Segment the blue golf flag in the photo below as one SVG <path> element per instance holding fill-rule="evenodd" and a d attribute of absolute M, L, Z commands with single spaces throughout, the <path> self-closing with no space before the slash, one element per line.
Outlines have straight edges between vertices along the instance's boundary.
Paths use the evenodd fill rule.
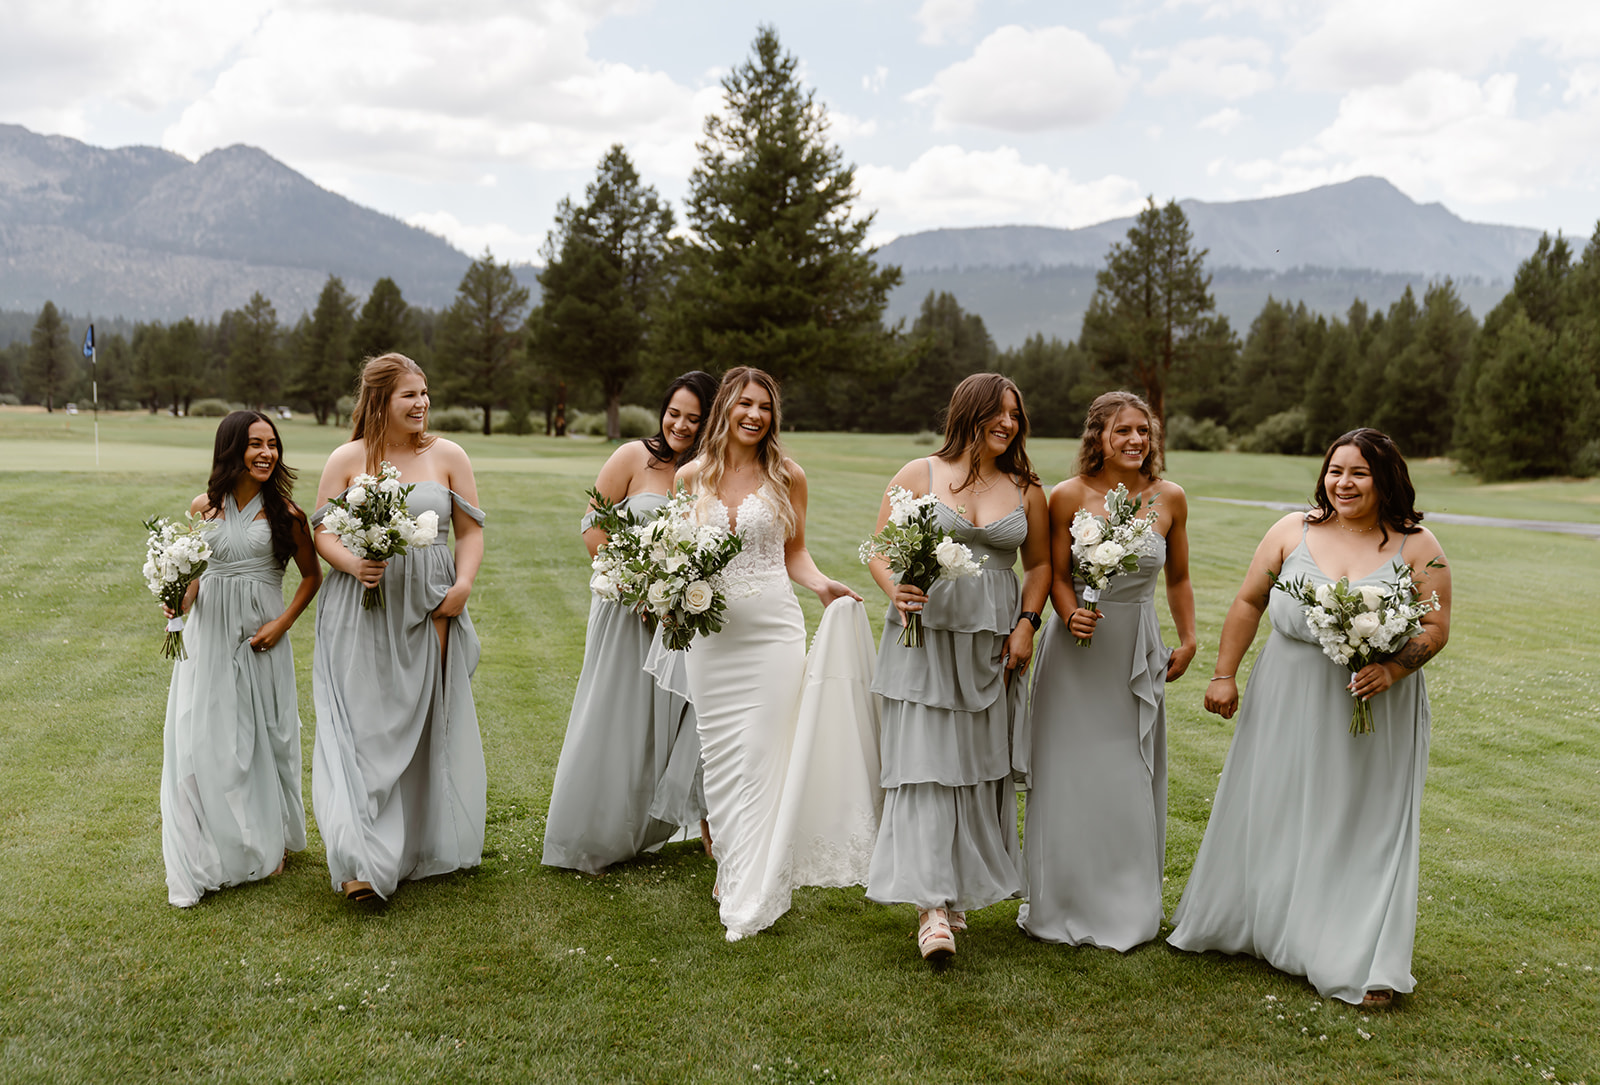
<path fill-rule="evenodd" d="M 84 357 L 92 357 L 94 354 L 94 328 L 92 322 L 88 327 L 82 348 L 82 353 Z"/>

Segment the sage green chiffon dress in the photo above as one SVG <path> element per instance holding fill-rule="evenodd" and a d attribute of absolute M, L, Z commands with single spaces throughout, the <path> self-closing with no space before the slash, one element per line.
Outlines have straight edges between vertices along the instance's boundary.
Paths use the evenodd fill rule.
<path fill-rule="evenodd" d="M 167 703 L 161 788 L 162 842 L 170 904 L 185 908 L 198 902 L 204 892 L 264 878 L 278 867 L 286 852 L 305 848 L 305 815 L 301 789 L 300 730 L 292 649 L 287 635 L 268 651 L 255 652 L 249 642 L 264 623 L 282 614 L 282 569 L 273 556 L 269 522 L 255 518 L 262 508 L 259 494 L 239 510 L 231 494 L 225 495 L 223 515 L 208 535 L 213 552 L 186 620 L 184 636 L 188 658 L 175 663 Z"/>
<path fill-rule="evenodd" d="M 582 667 L 553 784 L 544 837 L 542 863 L 597 874 L 611 864 L 659 847 L 686 825 L 696 825 L 706 815 L 696 718 L 686 698 L 662 688 L 644 667 L 653 636 L 635 611 L 595 595 L 591 600 Z M 621 511 L 647 517 L 668 502 L 668 495 L 642 492 L 619 503 Z M 585 515 L 580 530 L 594 526 L 594 512 Z"/>
<path fill-rule="evenodd" d="M 974 577 L 936 580 L 921 611 L 925 645 L 913 648 L 898 643 L 903 626 L 892 604 L 886 617 L 872 690 L 881 697 L 881 782 L 884 792 L 882 819 L 870 867 L 867 896 L 876 902 L 971 910 L 1020 895 L 1022 885 L 1015 788 L 1012 781 L 1013 729 L 1026 729 L 1024 682 L 1005 680 L 1004 646 L 1021 613 L 1020 586 L 1013 567 L 1029 526 L 1021 501 L 1004 517 L 978 528 L 942 502 L 936 506 L 939 528 L 986 561 Z"/>
<path fill-rule="evenodd" d="M 1421 803 L 1429 749 L 1430 715 L 1424 676 L 1419 670 L 1370 699 L 1375 729 L 1371 734 L 1350 734 L 1349 670 L 1325 658 L 1298 602 L 1274 590 L 1267 606 L 1272 630 L 1250 676 L 1204 837 L 1167 942 L 1180 950 L 1254 954 L 1284 972 L 1305 976 L 1322 996 L 1359 1004 L 1368 990 L 1387 988 L 1404 994 L 1414 988 L 1411 966 L 1417 911 Z M 1289 579 L 1305 575 L 1313 585 L 1331 582 L 1312 560 L 1303 536 L 1279 574 Z M 1392 579 L 1389 562 L 1354 584 Z"/>
<path fill-rule="evenodd" d="M 1025 808 L 1023 850 L 1028 900 L 1019 910 L 1018 925 L 1040 941 L 1126 950 L 1157 937 L 1161 922 L 1167 793 L 1165 675 L 1170 652 L 1162 643 L 1153 593 L 1166 556 L 1165 538 L 1156 534 L 1156 553 L 1141 558 L 1138 570 L 1112 578 L 1098 605 L 1103 615 L 1088 646 L 1079 646 L 1059 615 L 1052 614 L 1034 661 L 1031 721 L 1031 786 Z M 1080 598 L 1087 585 L 1074 581 Z"/>
<path fill-rule="evenodd" d="M 383 576 L 386 606 L 363 609 L 361 583 L 349 574 L 330 570 L 319 595 L 313 663 L 313 694 L 317 718 L 312 777 L 313 811 L 326 846 L 331 885 L 337 890 L 347 881 L 366 881 L 386 899 L 400 882 L 475 866 L 481 862 L 486 816 L 486 772 L 471 685 L 481 650 L 468 611 L 450 620 L 443 653 L 431 616 L 457 578 L 448 532 L 454 506 L 482 525 L 485 514 L 436 481 L 416 483 L 407 501 L 412 517 L 430 509 L 438 514 L 440 527 L 434 544 L 390 560 Z M 312 517 L 319 524 L 326 506 Z"/>

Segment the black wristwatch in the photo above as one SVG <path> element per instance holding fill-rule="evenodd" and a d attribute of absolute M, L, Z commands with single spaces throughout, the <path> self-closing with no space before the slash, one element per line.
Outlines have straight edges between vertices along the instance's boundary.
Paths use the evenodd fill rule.
<path fill-rule="evenodd" d="M 1039 613 L 1031 611 L 1024 611 L 1020 613 L 1019 617 L 1028 620 L 1036 633 L 1040 627 L 1042 619 Z"/>

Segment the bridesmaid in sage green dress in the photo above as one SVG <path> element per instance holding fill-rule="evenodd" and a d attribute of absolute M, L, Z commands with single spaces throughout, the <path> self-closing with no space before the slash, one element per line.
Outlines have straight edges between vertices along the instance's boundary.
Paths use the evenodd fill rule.
<path fill-rule="evenodd" d="M 1180 950 L 1254 954 L 1287 973 L 1306 976 L 1319 994 L 1368 1008 L 1383 1008 L 1414 987 L 1411 965 L 1417 910 L 1421 803 L 1429 744 L 1430 716 L 1422 666 L 1448 642 L 1452 583 L 1438 541 L 1422 526 L 1406 464 L 1391 440 L 1374 429 L 1357 429 L 1337 438 L 1324 459 L 1311 513 L 1289 513 L 1265 534 L 1223 625 L 1216 671 L 1204 700 L 1207 710 L 1231 719 L 1241 702 L 1235 676 L 1265 611 L 1273 629 L 1253 669 L 1202 843 L 1167 941 Z M 1395 561 L 1407 563 L 1424 598 L 1436 590 L 1442 607 L 1422 619 L 1422 631 L 1390 658 L 1352 673 L 1326 658 L 1297 601 L 1272 587 L 1272 574 L 1320 585 L 1347 577 L 1354 586 L 1393 581 Z M 1351 734 L 1352 694 L 1369 702 L 1375 725 L 1373 733 Z"/>
<path fill-rule="evenodd" d="M 938 961 L 955 954 L 955 934 L 966 929 L 966 912 L 1021 895 L 1023 889 L 1013 768 L 1015 736 L 1026 731 L 1025 674 L 1051 579 L 1047 501 L 1026 454 L 1027 418 L 1017 386 L 997 373 L 969 375 L 953 392 L 946 418 L 944 445 L 932 456 L 907 463 L 890 482 L 919 496 L 934 495 L 940 528 L 986 562 L 971 578 L 937 580 L 927 593 L 895 580 L 883 558 L 870 562 L 871 573 L 890 600 L 872 689 L 881 699 L 881 783 L 885 791 L 882 821 L 870 865 L 867 897 L 882 904 L 911 903 L 918 911 L 917 949 L 926 960 Z M 910 648 L 899 641 L 907 615 L 921 611 L 925 645 Z M 876 526 L 881 531 L 891 511 L 886 490 Z M 1024 574 L 1020 585 L 1013 568 L 1020 555 Z"/>
<path fill-rule="evenodd" d="M 284 464 L 278 432 L 270 419 L 254 411 L 236 411 L 219 423 L 208 490 L 195 498 L 189 511 L 214 523 L 208 537 L 213 553 L 201 578 L 191 584 L 180 607 L 188 614 L 185 636 L 188 657 L 175 663 L 167 705 L 161 790 L 162 840 L 170 904 L 194 906 L 204 892 L 264 878 L 282 871 L 287 851 L 303 850 L 306 839 L 301 784 L 300 727 L 292 651 L 286 635 L 323 581 L 305 514 L 291 500 L 295 472 Z M 292 557 L 302 577 L 288 608 L 282 602 L 282 573 Z"/>
<path fill-rule="evenodd" d="M 475 866 L 481 861 L 486 815 L 486 773 L 471 684 L 481 649 L 466 606 L 483 554 L 483 520 L 470 461 L 459 445 L 425 432 L 429 400 L 425 375 L 411 359 L 391 352 L 366 362 L 352 419 L 352 440 L 332 453 L 322 475 L 313 525 L 319 525 L 329 499 L 345 492 L 359 473 L 376 474 L 384 460 L 399 468 L 401 484 L 415 486 L 407 501 L 412 517 L 430 509 L 440 516 L 435 543 L 385 562 L 358 558 L 320 526 L 315 537 L 318 551 L 331 568 L 318 609 L 312 674 L 317 727 L 313 764 L 313 810 L 326 846 L 331 883 L 353 901 L 391 897 L 399 882 Z M 363 590 L 382 583 L 385 605 L 363 608 Z M 447 544 L 451 529 L 457 537 L 454 556 Z"/>
<path fill-rule="evenodd" d="M 595 595 L 591 598 L 583 663 L 552 788 L 544 836 L 542 863 L 598 875 L 611 864 L 659 847 L 684 825 L 700 823 L 703 840 L 707 834 L 696 719 L 686 699 L 658 686 L 644 667 L 652 636 L 638 613 Z M 667 502 L 677 468 L 692 459 L 699 447 L 703 420 L 718 387 L 714 378 L 697 370 L 675 379 L 665 392 L 657 435 L 622 445 L 611 455 L 598 476 L 595 489 L 623 510 L 644 519 Z M 581 525 L 591 558 L 607 538 L 590 510 Z"/>
<path fill-rule="evenodd" d="M 1076 476 L 1055 486 L 1051 495 L 1053 609 L 1035 665 L 1031 722 L 1031 787 L 1026 802 L 1023 847 L 1028 899 L 1019 912 L 1018 926 L 1042 941 L 1125 950 L 1156 938 L 1161 925 L 1167 787 L 1165 685 L 1183 675 L 1196 651 L 1195 608 L 1189 577 L 1186 497 L 1182 488 L 1157 476 L 1162 464 L 1160 427 L 1144 400 L 1130 392 L 1106 392 L 1092 403 L 1085 423 Z M 1156 553 L 1142 557 L 1137 571 L 1113 577 L 1094 611 L 1079 604 L 1085 584 L 1073 576 L 1071 524 L 1080 508 L 1104 516 L 1106 495 L 1120 484 L 1146 504 L 1140 514 L 1155 516 Z M 1178 631 L 1179 646 L 1171 652 L 1162 644 L 1153 593 L 1164 566 L 1168 604 Z"/>

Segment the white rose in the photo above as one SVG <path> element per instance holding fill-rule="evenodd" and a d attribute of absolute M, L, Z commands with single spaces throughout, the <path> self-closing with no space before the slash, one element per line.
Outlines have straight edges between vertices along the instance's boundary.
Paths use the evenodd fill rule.
<path fill-rule="evenodd" d="M 1094 547 L 1101 543 L 1104 538 L 1104 526 L 1100 520 L 1090 515 L 1084 515 L 1080 522 L 1073 524 L 1073 533 L 1079 543 L 1088 547 Z"/>
<path fill-rule="evenodd" d="M 436 512 L 429 510 L 423 512 L 417 517 L 414 530 L 409 541 L 410 545 L 418 547 L 424 547 L 432 544 L 437 536 L 439 525 L 439 518 Z"/>
<path fill-rule="evenodd" d="M 1368 612 L 1356 615 L 1351 621 L 1350 626 L 1351 633 L 1362 640 L 1369 641 L 1375 636 L 1382 627 L 1382 622 L 1378 615 Z"/>
<path fill-rule="evenodd" d="M 366 502 L 368 495 L 366 490 L 357 486 L 346 494 L 346 502 L 353 508 L 359 507 Z"/>
<path fill-rule="evenodd" d="M 970 564 L 972 560 L 971 552 L 968 547 L 955 541 L 951 536 L 946 535 L 935 548 L 935 557 L 941 568 L 947 571 L 961 569 Z"/>
<path fill-rule="evenodd" d="M 647 600 L 651 610 L 660 615 L 664 614 L 669 608 L 671 600 L 671 591 L 669 585 L 664 581 L 656 581 L 650 585 L 647 595 Z"/>
<path fill-rule="evenodd" d="M 670 574 L 676 573 L 687 563 L 688 559 L 683 554 L 675 552 L 667 557 L 663 564 L 664 571 Z"/>
<path fill-rule="evenodd" d="M 1374 612 L 1380 608 L 1384 600 L 1384 592 L 1381 587 L 1372 585 L 1360 586 L 1359 591 L 1366 609 Z"/>
<path fill-rule="evenodd" d="M 1093 560 L 1095 564 L 1104 567 L 1116 566 L 1126 556 L 1127 552 L 1122 546 L 1113 541 L 1106 541 L 1096 547 L 1093 554 Z"/>
<path fill-rule="evenodd" d="M 616 584 L 603 572 L 596 571 L 591 578 L 590 586 L 593 593 L 613 602 L 617 600 L 619 596 Z"/>
<path fill-rule="evenodd" d="M 379 491 L 390 496 L 396 496 L 399 494 L 401 487 L 397 478 L 393 477 L 385 477 L 378 487 Z"/>
<path fill-rule="evenodd" d="M 687 586 L 684 596 L 684 604 L 691 613 L 697 614 L 704 613 L 712 604 L 714 597 L 714 593 L 709 583 L 703 580 L 697 580 Z"/>
<path fill-rule="evenodd" d="M 1332 609 L 1336 606 L 1336 597 L 1331 584 L 1321 584 L 1315 590 L 1315 597 L 1319 605 L 1325 608 Z"/>

